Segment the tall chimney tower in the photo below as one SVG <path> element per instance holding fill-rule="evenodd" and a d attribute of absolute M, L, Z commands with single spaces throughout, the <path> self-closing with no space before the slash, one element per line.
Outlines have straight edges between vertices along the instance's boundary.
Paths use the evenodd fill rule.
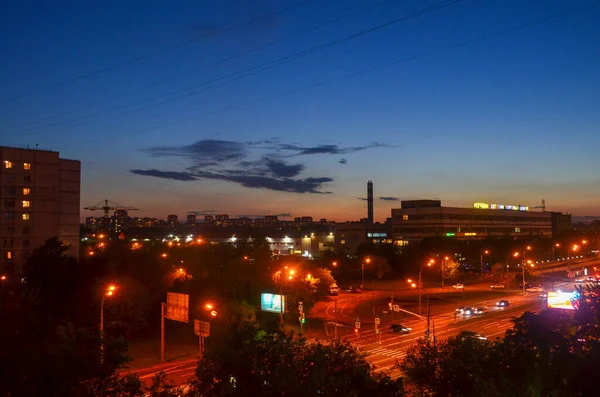
<path fill-rule="evenodd" d="M 374 220 L 373 207 L 373 185 L 372 181 L 368 181 L 367 186 L 367 195 L 368 209 L 367 220 L 369 224 L 373 224 Z"/>

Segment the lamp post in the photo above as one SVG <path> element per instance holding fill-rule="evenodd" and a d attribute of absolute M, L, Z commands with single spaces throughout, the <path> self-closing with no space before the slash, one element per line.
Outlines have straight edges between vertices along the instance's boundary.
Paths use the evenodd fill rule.
<path fill-rule="evenodd" d="M 532 250 L 532 246 L 527 246 L 523 248 L 523 252 L 522 271 L 522 290 L 524 293 L 526 289 L 525 274 L 525 267 L 527 264 L 526 256 L 526 252 Z M 519 252 L 515 252 L 512 256 L 517 257 L 519 256 Z"/>
<path fill-rule="evenodd" d="M 445 286 L 445 282 L 444 267 L 445 261 L 448 261 L 449 259 L 449 257 L 447 256 L 443 257 L 442 256 L 441 265 L 441 270 L 442 288 L 446 287 Z"/>
<path fill-rule="evenodd" d="M 419 272 L 418 286 L 419 290 L 419 313 L 421 316 L 422 312 L 422 270 L 423 270 L 425 266 L 430 267 L 435 261 L 431 258 L 427 263 L 421 266 Z"/>
<path fill-rule="evenodd" d="M 104 361 L 104 301 L 106 297 L 110 297 L 113 295 L 116 288 L 114 285 L 109 285 L 105 291 L 103 291 L 101 299 L 100 322 L 99 328 L 100 336 L 100 360 L 102 364 Z"/>
<path fill-rule="evenodd" d="M 489 254 L 489 250 L 486 249 L 480 253 L 480 271 L 482 276 L 483 274 L 483 256 L 485 253 L 485 255 Z"/>
<path fill-rule="evenodd" d="M 556 260 L 555 257 L 555 249 L 560 247 L 560 243 L 554 243 L 552 246 L 552 261 L 554 262 Z"/>
<path fill-rule="evenodd" d="M 362 261 L 361 266 L 361 284 L 360 288 L 363 289 L 364 289 L 364 266 L 365 262 L 368 264 L 372 263 L 371 262 L 371 258 L 369 257 L 367 257 Z"/>
<path fill-rule="evenodd" d="M 280 321 L 283 326 L 284 320 L 284 309 L 285 299 L 283 295 L 283 270 L 279 270 L 276 274 L 277 274 L 279 280 L 280 286 Z M 292 269 L 293 270 L 289 270 L 288 280 L 292 280 L 295 273 L 296 272 Z M 289 267 L 285 266 L 285 270 Z"/>

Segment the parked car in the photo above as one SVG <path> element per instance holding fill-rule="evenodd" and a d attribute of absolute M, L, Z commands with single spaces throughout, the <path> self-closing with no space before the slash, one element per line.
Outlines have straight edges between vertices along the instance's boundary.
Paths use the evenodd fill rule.
<path fill-rule="evenodd" d="M 463 341 L 468 340 L 487 340 L 487 338 L 483 334 L 472 331 L 463 331 L 461 332 L 460 332 L 459 336 Z"/>
<path fill-rule="evenodd" d="M 505 287 L 505 285 L 503 284 L 495 283 L 490 286 L 491 289 L 504 289 Z"/>
<path fill-rule="evenodd" d="M 459 290 L 459 289 L 463 289 L 465 288 L 464 284 L 460 283 L 459 283 L 452 285 L 452 288 Z"/>
<path fill-rule="evenodd" d="M 392 324 L 391 326 L 391 330 L 394 332 L 405 333 L 405 334 L 410 332 L 413 329 L 400 324 Z"/>
<path fill-rule="evenodd" d="M 497 308 L 498 307 L 506 307 L 510 305 L 510 302 L 507 300 L 501 300 L 496 303 Z"/>
<path fill-rule="evenodd" d="M 333 296 L 337 296 L 339 292 L 339 288 L 338 288 L 337 284 L 333 283 L 335 284 L 331 284 L 329 288 L 329 295 Z"/>
<path fill-rule="evenodd" d="M 479 307 L 472 310 L 475 315 L 482 315 L 488 312 L 486 307 Z"/>
<path fill-rule="evenodd" d="M 526 283 L 525 285 L 525 289 L 531 288 L 533 286 L 530 283 Z M 523 288 L 523 284 L 521 284 L 523 283 L 519 284 L 518 288 L 521 289 Z"/>

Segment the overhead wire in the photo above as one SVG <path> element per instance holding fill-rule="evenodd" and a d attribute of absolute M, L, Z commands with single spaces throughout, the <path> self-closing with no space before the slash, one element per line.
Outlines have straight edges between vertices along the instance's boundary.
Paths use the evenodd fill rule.
<path fill-rule="evenodd" d="M 282 13 L 286 12 L 315 1 L 316 0 L 304 0 L 282 9 L 270 13 L 264 14 L 260 16 L 241 23 L 220 29 L 211 32 L 149 53 L 106 67 L 68 79 L 62 81 L 51 85 L 34 90 L 24 94 L 8 98 L 0 101 L 0 103 L 6 103 L 21 99 L 43 92 L 58 88 L 78 81 L 83 80 L 111 71 L 115 70 L 152 57 L 166 53 L 173 50 L 187 46 L 201 40 L 221 34 L 246 26 L 256 23 Z"/>
<path fill-rule="evenodd" d="M 55 123 L 38 126 L 35 125 L 100 105 L 155 87 L 210 68 L 245 56 L 302 35 L 325 27 L 362 13 L 382 6 L 398 0 L 384 0 L 369 7 L 360 9 L 356 11 L 308 28 L 287 36 L 270 41 L 266 43 L 202 66 L 188 71 L 123 93 L 86 105 L 52 115 L 48 117 L 19 126 L 0 133 L 0 136 L 8 134 L 13 135 L 15 131 L 27 131 L 36 130 L 83 119 L 89 117 L 86 116 L 71 120 L 62 121 Z M 124 106 L 133 106 L 131 104 Z"/>
<path fill-rule="evenodd" d="M 352 40 L 405 21 L 458 3 L 464 0 L 451 0 L 442 2 L 424 8 L 404 16 L 356 33 L 304 50 L 255 66 L 214 79 L 189 86 L 173 91 L 129 104 L 90 114 L 73 119 L 35 128 L 36 129 L 52 127 L 114 112 L 125 108 L 142 104 L 204 86 L 213 83 L 217 84 L 198 91 L 185 94 L 153 104 L 109 117 L 120 117 L 166 104 L 176 100 L 196 95 L 211 89 L 243 79 L 249 76 L 254 75 L 281 65 Z M 94 122 L 106 120 L 107 118 L 97 120 L 68 126 L 69 128 L 78 126 L 87 125 Z M 20 133 L 17 135 L 27 135 L 31 133 Z M 218 82 L 225 80 L 221 83 Z"/>
<path fill-rule="evenodd" d="M 370 73 L 403 63 L 408 62 L 428 56 L 445 52 L 457 48 L 462 47 L 496 37 L 554 20 L 560 18 L 595 8 L 600 6 L 600 1 L 590 5 L 553 15 L 483 35 L 419 54 L 358 71 L 335 78 L 305 86 L 297 89 L 285 91 L 281 93 L 261 98 L 238 105 L 229 107 L 216 111 L 189 117 L 128 132 L 124 132 L 97 138 L 96 139 L 72 143 L 74 145 L 79 145 L 93 143 L 108 140 L 125 136 L 138 134 L 179 124 L 199 119 L 206 116 L 218 114 L 238 109 L 290 95 L 325 86 L 337 82 Z"/>

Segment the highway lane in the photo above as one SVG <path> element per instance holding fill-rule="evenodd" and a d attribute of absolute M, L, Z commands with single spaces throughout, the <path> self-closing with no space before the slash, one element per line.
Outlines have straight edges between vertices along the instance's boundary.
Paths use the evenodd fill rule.
<path fill-rule="evenodd" d="M 516 317 L 526 311 L 539 311 L 542 307 L 542 301 L 538 294 L 523 294 L 510 297 L 511 305 L 507 308 L 495 308 L 495 300 L 476 302 L 477 306 L 488 306 L 489 312 L 480 316 L 471 316 L 464 319 L 458 317 L 455 321 L 454 314 L 454 308 L 446 307 L 446 313 L 431 317 L 430 328 L 433 337 L 433 326 L 435 326 L 435 335 L 438 340 L 447 338 L 456 335 L 461 331 L 466 330 L 481 332 L 490 339 L 503 336 L 505 331 L 512 326 L 512 318 Z M 392 376 L 398 372 L 393 370 L 396 363 L 404 357 L 408 348 L 415 344 L 417 340 L 424 337 L 427 326 L 425 321 L 416 319 L 409 321 L 403 321 L 403 325 L 410 327 L 412 331 L 408 334 L 393 333 L 388 325 L 382 328 L 380 337 L 376 335 L 374 329 L 364 330 L 357 336 L 347 338 L 351 343 L 367 354 L 367 360 L 374 366 L 376 371 L 392 371 Z"/>

